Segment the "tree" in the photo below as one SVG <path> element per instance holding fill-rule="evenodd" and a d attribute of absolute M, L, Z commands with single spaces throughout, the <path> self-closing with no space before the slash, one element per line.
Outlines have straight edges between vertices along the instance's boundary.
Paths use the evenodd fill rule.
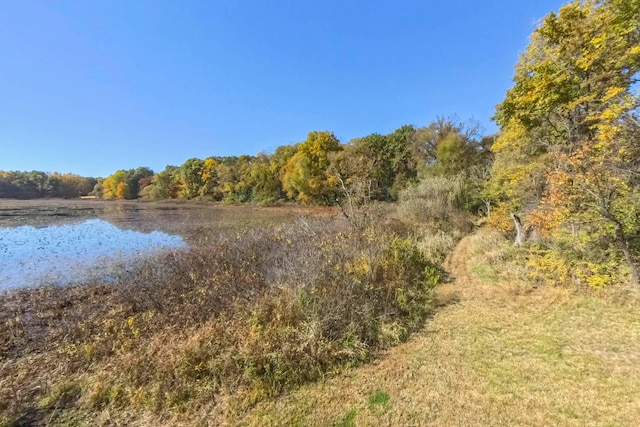
<path fill-rule="evenodd" d="M 248 186 L 252 192 L 251 200 L 260 203 L 273 203 L 284 197 L 281 182 L 279 178 L 279 167 L 274 166 L 273 157 L 259 152 L 247 173 L 245 178 Z"/>
<path fill-rule="evenodd" d="M 355 180 L 359 180 L 357 187 L 370 187 L 370 197 L 375 200 L 391 200 L 390 195 L 396 172 L 393 165 L 396 154 L 385 135 L 374 133 L 364 137 L 353 139 L 348 145 L 347 151 L 343 155 L 343 173 L 345 180 L 353 184 Z"/>
<path fill-rule="evenodd" d="M 490 211 L 488 201 L 482 196 L 487 180 L 490 175 L 490 167 L 493 157 L 490 151 L 494 138 L 493 136 L 480 137 L 480 128 L 478 124 L 472 121 L 464 122 L 457 118 L 441 118 L 418 130 L 411 136 L 410 145 L 411 154 L 421 183 L 432 179 L 442 177 L 458 183 L 461 187 L 464 201 L 463 206 L 455 208 L 462 209 L 474 213 L 479 213 L 482 209 L 486 212 Z M 425 182 L 424 187 L 428 188 L 432 186 L 439 187 L 441 182 L 437 179 L 433 179 L 431 184 Z"/>
<path fill-rule="evenodd" d="M 222 196 L 218 190 L 219 184 L 219 178 L 217 169 L 220 163 L 213 157 L 209 157 L 205 159 L 200 172 L 200 177 L 202 185 L 200 189 L 200 197 L 210 197 L 216 200 L 221 200 Z"/>
<path fill-rule="evenodd" d="M 382 199 L 383 192 L 379 186 L 380 182 L 374 159 L 368 149 L 364 144 L 352 145 L 354 144 L 347 144 L 342 151 L 333 153 L 330 157 L 331 164 L 329 169 L 332 176 L 335 176 L 338 182 L 340 195 L 339 203 L 344 215 L 348 217 L 353 217 L 355 213 L 355 209 L 367 205 L 370 201 Z"/>
<path fill-rule="evenodd" d="M 196 158 L 192 158 L 187 160 L 180 166 L 181 196 L 186 199 L 192 199 L 199 196 L 203 187 L 203 172 L 205 167 L 205 163 L 203 160 Z"/>
<path fill-rule="evenodd" d="M 113 174 L 109 176 L 102 182 L 103 192 L 103 198 L 110 199 L 125 198 L 124 195 L 127 195 L 130 199 L 131 194 L 128 188 L 128 184 L 125 192 L 122 187 L 119 191 L 119 185 L 122 183 L 127 183 L 128 177 L 128 172 L 125 170 L 118 170 Z"/>
<path fill-rule="evenodd" d="M 129 188 L 129 198 L 138 198 L 141 190 L 141 186 L 140 181 L 148 178 L 153 176 L 154 172 L 150 168 L 146 167 L 139 167 L 135 169 L 131 169 L 127 171 L 127 184 Z"/>
<path fill-rule="evenodd" d="M 507 93 L 505 99 L 497 108 L 495 118 L 502 131 L 493 148 L 496 156 L 489 193 L 498 206 L 494 213 L 498 217 L 513 216 L 515 225 L 549 235 L 571 225 L 574 237 L 589 240 L 591 247 L 618 248 L 630 268 L 634 283 L 639 281 L 638 262 L 640 231 L 639 158 L 640 152 L 637 142 L 640 131 L 638 119 L 639 95 L 634 89 L 640 69 L 640 0 L 586 0 L 572 2 L 546 17 L 532 35 L 531 42 L 517 64 L 513 87 Z"/>
<path fill-rule="evenodd" d="M 367 186 L 371 199 L 388 201 L 397 199 L 399 190 L 416 177 L 416 158 L 412 155 L 411 144 L 416 131 L 413 126 L 405 125 L 389 134 L 385 135 L 374 133 L 361 138 L 354 138 L 346 147 L 348 153 L 343 154 L 341 159 L 337 159 L 342 165 L 342 173 L 344 181 L 358 179 L 358 187 Z"/>
<path fill-rule="evenodd" d="M 102 190 L 102 197 L 108 199 L 134 199 L 138 197 L 140 192 L 140 180 L 153 176 L 153 171 L 146 167 L 140 167 L 136 169 L 119 170 L 105 179 L 99 188 L 94 188 L 94 193 L 98 193 L 101 187 Z M 119 184 L 127 184 L 123 186 Z"/>
<path fill-rule="evenodd" d="M 219 183 L 217 191 L 223 201 L 227 202 L 235 202 L 235 187 L 238 180 L 238 177 L 236 165 L 238 159 L 234 156 L 224 157 L 218 158 L 218 164 L 216 168 Z"/>
<path fill-rule="evenodd" d="M 131 194 L 129 186 L 127 182 L 119 182 L 117 186 L 116 193 L 116 198 L 121 199 L 129 199 L 131 198 Z"/>
<path fill-rule="evenodd" d="M 304 203 L 332 204 L 336 202 L 337 182 L 328 172 L 330 161 L 330 153 L 342 150 L 342 146 L 333 133 L 327 131 L 321 132 L 315 131 L 309 133 L 307 139 L 297 147 L 297 152 L 288 161 L 281 171 L 282 186 L 289 197 Z"/>
<path fill-rule="evenodd" d="M 234 164 L 235 176 L 235 181 L 233 187 L 233 201 L 239 203 L 250 202 L 253 196 L 253 192 L 251 172 L 255 160 L 254 156 L 244 155 L 239 156 Z"/>
<path fill-rule="evenodd" d="M 145 198 L 158 199 L 175 199 L 179 197 L 180 193 L 180 169 L 179 167 L 167 165 L 164 170 L 154 175 L 151 184 L 145 187 L 142 191 L 141 196 Z"/>
<path fill-rule="evenodd" d="M 19 197 L 20 189 L 16 186 L 12 178 L 13 173 L 8 171 L 0 171 L 0 198 L 15 198 Z"/>

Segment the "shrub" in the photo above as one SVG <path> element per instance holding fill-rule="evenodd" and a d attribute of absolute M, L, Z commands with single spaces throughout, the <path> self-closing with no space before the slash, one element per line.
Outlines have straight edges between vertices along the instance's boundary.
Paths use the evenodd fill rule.
<path fill-rule="evenodd" d="M 466 193 L 464 182 L 464 177 L 462 175 L 453 177 L 442 177 L 432 176 L 424 177 L 418 184 L 408 187 L 400 193 L 399 211 L 402 218 L 411 223 L 448 231 L 453 229 L 469 231 L 471 226 L 468 216 L 464 209 L 465 205 Z"/>
<path fill-rule="evenodd" d="M 422 178 L 419 183 L 408 187 L 401 192 L 398 210 L 401 219 L 410 225 L 415 230 L 419 237 L 419 247 L 429 258 L 441 263 L 461 238 L 472 230 L 473 226 L 470 214 L 465 210 L 465 206 L 468 192 L 465 186 L 465 176 L 461 174 L 453 177 L 427 176 Z"/>
<path fill-rule="evenodd" d="M 556 286 L 561 285 L 586 285 L 594 289 L 598 289 L 618 283 L 623 283 L 628 275 L 627 267 L 619 254 L 614 250 L 607 250 L 596 246 L 589 236 L 573 236 L 567 231 L 561 231 L 541 241 L 523 248 L 527 258 L 526 264 L 529 269 L 529 276 L 532 280 Z"/>

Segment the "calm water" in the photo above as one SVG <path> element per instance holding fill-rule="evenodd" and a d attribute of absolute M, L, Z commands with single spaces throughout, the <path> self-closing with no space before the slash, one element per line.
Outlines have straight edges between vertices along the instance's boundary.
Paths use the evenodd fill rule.
<path fill-rule="evenodd" d="M 136 259 L 152 255 L 159 251 L 186 248 L 187 244 L 180 236 L 154 231 L 146 233 L 130 230 L 123 230 L 105 221 L 98 219 L 88 219 L 83 222 L 75 224 L 53 225 L 42 227 L 22 226 L 10 228 L 0 228 L 0 290 L 49 284 L 61 285 L 80 282 L 96 278 L 109 279 L 114 273 L 116 267 L 130 266 Z"/>

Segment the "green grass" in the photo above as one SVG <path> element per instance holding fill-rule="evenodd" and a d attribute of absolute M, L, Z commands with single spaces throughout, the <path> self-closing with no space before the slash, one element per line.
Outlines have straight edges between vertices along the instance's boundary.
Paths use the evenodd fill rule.
<path fill-rule="evenodd" d="M 497 282 L 499 278 L 499 272 L 492 266 L 488 265 L 484 265 L 475 265 L 470 268 L 470 270 L 474 275 L 480 279 L 485 282 L 492 283 Z"/>
<path fill-rule="evenodd" d="M 386 406 L 389 402 L 390 399 L 389 394 L 381 390 L 377 390 L 377 391 L 370 395 L 368 401 L 370 409 L 371 408 L 373 408 L 377 406 Z"/>
<path fill-rule="evenodd" d="M 336 424 L 336 427 L 355 427 L 356 425 L 355 420 L 357 415 L 357 411 L 354 409 L 350 409 L 344 416 L 339 423 Z"/>

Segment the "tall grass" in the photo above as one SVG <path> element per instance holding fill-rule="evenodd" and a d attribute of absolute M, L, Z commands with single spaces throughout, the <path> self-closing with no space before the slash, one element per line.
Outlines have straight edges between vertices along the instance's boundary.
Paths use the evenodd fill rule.
<path fill-rule="evenodd" d="M 243 406 L 369 360 L 380 350 L 404 341 L 428 316 L 431 291 L 440 278 L 440 271 L 399 227 L 383 226 L 372 219 L 367 227 L 353 227 L 339 219 L 301 219 L 295 223 L 242 231 L 227 231 L 187 251 L 167 253 L 120 275 L 116 283 L 16 291 L 0 297 L 0 419 L 7 423 L 55 422 L 67 419 L 96 421 L 96 414 L 103 414 L 105 424 L 113 417 L 149 412 L 161 415 L 176 411 L 190 411 L 232 398 L 233 404 Z"/>
<path fill-rule="evenodd" d="M 430 176 L 423 177 L 419 182 L 404 189 L 400 194 L 398 209 L 400 216 L 404 222 L 410 224 L 418 236 L 420 249 L 431 259 L 442 263 L 445 258 L 453 249 L 459 240 L 473 229 L 472 215 L 465 208 L 466 201 L 470 196 L 462 175 L 450 177 Z"/>

